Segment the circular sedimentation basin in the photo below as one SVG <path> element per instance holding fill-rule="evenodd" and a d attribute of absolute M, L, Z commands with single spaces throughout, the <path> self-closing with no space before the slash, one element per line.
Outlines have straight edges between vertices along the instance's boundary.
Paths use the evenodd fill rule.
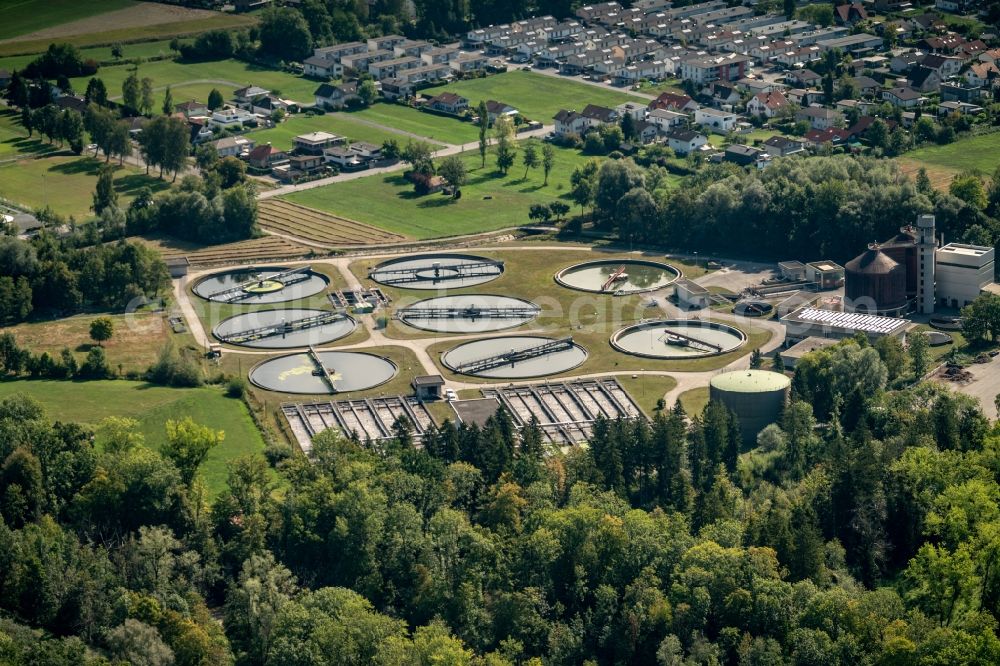
<path fill-rule="evenodd" d="M 383 285 L 408 289 L 455 289 L 483 284 L 498 278 L 504 271 L 502 262 L 482 256 L 453 253 L 435 253 L 389 260 L 379 264 L 369 272 L 369 279 Z"/>
<path fill-rule="evenodd" d="M 625 260 L 601 260 L 579 263 L 563 269 L 555 275 L 555 279 L 560 285 L 576 290 L 613 295 L 626 295 L 652 291 L 668 286 L 683 275 L 680 270 L 666 263 L 633 259 Z"/>
<path fill-rule="evenodd" d="M 307 298 L 323 291 L 328 283 L 328 278 L 309 269 L 307 279 L 297 281 L 287 285 L 278 280 L 271 280 L 272 276 L 291 270 L 289 267 L 274 266 L 244 268 L 218 272 L 202 278 L 193 288 L 194 293 L 204 299 L 217 302 L 227 302 L 236 305 L 253 304 L 273 304 Z M 228 290 L 236 289 L 242 285 L 235 300 L 227 300 Z"/>
<path fill-rule="evenodd" d="M 611 337 L 611 344 L 616 350 L 633 355 L 650 358 L 676 360 L 696 358 L 723 354 L 741 347 L 746 341 L 746 335 L 735 327 L 716 322 L 693 320 L 654 320 L 623 328 Z"/>
<path fill-rule="evenodd" d="M 924 335 L 927 337 L 929 345 L 934 347 L 941 346 L 953 343 L 953 338 L 950 334 L 936 331 L 924 331 Z"/>
<path fill-rule="evenodd" d="M 428 331 L 446 333 L 484 333 L 512 328 L 523 325 L 536 317 L 540 310 L 535 304 L 523 299 L 499 295 L 470 294 L 466 295 L 444 296 L 421 300 L 396 312 L 397 318 L 411 327 Z"/>
<path fill-rule="evenodd" d="M 397 372 L 397 365 L 387 358 L 363 352 L 317 351 L 317 355 L 323 366 L 322 371 L 308 352 L 293 353 L 263 361 L 250 369 L 249 378 L 253 384 L 263 389 L 284 393 L 307 394 L 327 394 L 363 390 L 375 387 L 392 379 Z"/>
<path fill-rule="evenodd" d="M 500 379 L 521 379 L 551 375 L 568 371 L 581 365 L 587 359 L 587 350 L 573 342 L 558 351 L 549 352 L 541 356 L 504 363 L 483 370 L 474 370 L 461 367 L 468 363 L 513 352 L 518 352 L 556 341 L 555 339 L 539 336 L 503 336 L 467 342 L 451 349 L 442 356 L 442 363 L 451 370 L 458 373 L 478 377 Z"/>
<path fill-rule="evenodd" d="M 345 315 L 335 320 L 306 328 L 296 328 L 296 322 L 328 314 L 328 311 L 313 309 L 287 308 L 286 309 L 264 310 L 241 314 L 226 319 L 216 325 L 212 332 L 217 339 L 228 344 L 263 349 L 279 349 L 302 348 L 324 344 L 347 336 L 355 329 L 357 322 L 349 316 Z M 260 329 L 269 329 L 274 327 L 278 330 L 266 331 L 267 335 L 253 339 L 231 340 L 232 336 Z M 293 330 L 282 329 L 283 324 L 289 324 Z"/>

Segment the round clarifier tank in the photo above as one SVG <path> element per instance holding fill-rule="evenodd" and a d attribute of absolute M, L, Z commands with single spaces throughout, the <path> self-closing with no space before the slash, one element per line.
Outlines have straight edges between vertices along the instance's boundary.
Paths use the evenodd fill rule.
<path fill-rule="evenodd" d="M 782 373 L 753 369 L 727 372 L 714 376 L 710 382 L 710 399 L 719 401 L 735 413 L 738 418 L 744 443 L 748 445 L 755 443 L 757 434 L 767 426 L 778 421 L 785 405 L 790 385 L 790 379 Z"/>
<path fill-rule="evenodd" d="M 499 379 L 520 379 L 544 376 L 566 372 L 581 365 L 587 359 L 587 350 L 569 340 L 564 343 L 556 339 L 539 336 L 504 336 L 466 342 L 448 351 L 442 357 L 442 363 L 452 371 L 472 376 Z M 534 356 L 534 351 L 546 345 L 556 348 Z M 485 368 L 479 365 L 490 359 L 496 359 Z"/>
<path fill-rule="evenodd" d="M 369 279 L 383 285 L 409 289 L 455 289 L 487 283 L 499 277 L 504 271 L 503 262 L 483 256 L 453 253 L 435 253 L 389 260 L 376 265 L 369 273 Z"/>
<path fill-rule="evenodd" d="M 710 356 L 726 353 L 742 346 L 746 340 L 746 335 L 738 328 L 717 322 L 696 320 L 653 320 L 627 327 L 616 332 L 611 339 L 611 345 L 619 351 L 638 356 L 660 359 L 680 360 Z"/>
<path fill-rule="evenodd" d="M 295 279 L 287 284 L 280 280 L 270 279 L 294 269 L 290 267 L 274 266 L 250 267 L 215 273 L 200 280 L 193 288 L 193 292 L 200 297 L 210 301 L 231 303 L 235 305 L 258 304 L 272 304 L 307 298 L 323 291 L 327 286 L 328 280 L 325 276 L 310 269 L 286 279 Z"/>
<path fill-rule="evenodd" d="M 267 349 L 279 349 L 302 348 L 324 344 L 348 336 L 358 324 L 350 316 L 323 310 L 289 308 L 276 310 L 264 310 L 240 314 L 224 320 L 213 329 L 213 336 L 222 342 L 240 346 Z"/>
<path fill-rule="evenodd" d="M 388 359 L 374 354 L 360 352 L 320 351 L 315 352 L 323 368 L 320 367 L 310 353 L 304 352 L 289 354 L 266 360 L 256 365 L 250 370 L 249 379 L 254 385 L 267 390 L 284 393 L 305 394 L 329 394 L 369 389 L 389 381 L 397 372 L 397 365 Z"/>
<path fill-rule="evenodd" d="M 604 260 L 584 262 L 570 266 L 558 272 L 554 279 L 563 286 L 582 291 L 615 295 L 625 295 L 652 291 L 668 286 L 682 276 L 681 271 L 666 263 L 632 259 L 624 260 Z"/>
<path fill-rule="evenodd" d="M 465 295 L 443 296 L 422 300 L 396 311 L 397 318 L 408 325 L 422 330 L 445 333 L 480 333 L 508 329 L 523 325 L 536 317 L 540 310 L 538 306 L 524 299 L 498 295 L 469 294 Z"/>

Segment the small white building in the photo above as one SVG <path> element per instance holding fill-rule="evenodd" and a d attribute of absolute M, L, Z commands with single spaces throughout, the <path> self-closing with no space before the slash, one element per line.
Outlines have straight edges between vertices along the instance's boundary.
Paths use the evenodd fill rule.
<path fill-rule="evenodd" d="M 708 307 L 711 301 L 710 292 L 705 287 L 687 279 L 681 278 L 675 282 L 675 296 L 679 305 L 695 308 L 701 308 Z"/>
<path fill-rule="evenodd" d="M 994 248 L 958 243 L 950 243 L 936 250 L 935 257 L 936 299 L 942 306 L 961 307 L 969 304 L 978 297 L 982 289 L 993 281 L 994 271 Z"/>
<path fill-rule="evenodd" d="M 735 127 L 739 119 L 739 114 L 706 107 L 695 110 L 695 123 L 709 129 L 722 133 L 732 131 Z"/>

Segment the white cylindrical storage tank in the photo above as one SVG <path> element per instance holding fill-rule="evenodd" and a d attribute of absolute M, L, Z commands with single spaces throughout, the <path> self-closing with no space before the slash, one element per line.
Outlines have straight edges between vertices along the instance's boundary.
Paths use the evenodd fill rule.
<path fill-rule="evenodd" d="M 723 373 L 712 378 L 710 385 L 710 399 L 719 401 L 737 415 L 745 445 L 754 445 L 758 433 L 768 425 L 778 421 L 787 399 L 791 381 L 785 374 L 762 370 L 741 370 Z"/>

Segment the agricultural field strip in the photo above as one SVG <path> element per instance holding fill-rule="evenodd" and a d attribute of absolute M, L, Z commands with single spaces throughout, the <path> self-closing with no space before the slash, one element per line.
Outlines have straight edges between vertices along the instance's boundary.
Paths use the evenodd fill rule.
<path fill-rule="evenodd" d="M 404 239 L 403 236 L 340 217 L 331 215 L 289 202 L 277 200 L 268 200 L 260 204 L 260 222 L 262 227 L 293 233 L 299 232 L 305 238 L 318 241 L 331 240 L 344 240 L 350 242 L 391 241 Z"/>

